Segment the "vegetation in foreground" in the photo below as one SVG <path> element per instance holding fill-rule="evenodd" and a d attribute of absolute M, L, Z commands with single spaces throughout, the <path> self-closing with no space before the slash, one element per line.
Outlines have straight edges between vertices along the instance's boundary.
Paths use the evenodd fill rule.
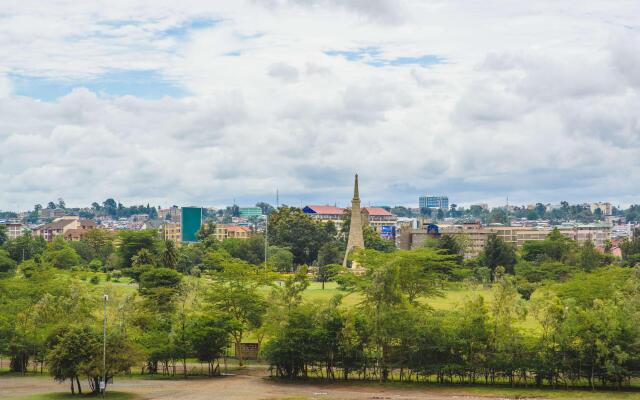
<path fill-rule="evenodd" d="M 415 382 L 508 384 L 514 386 L 545 385 L 552 388 L 578 386 L 626 388 L 640 373 L 640 332 L 634 323 L 640 315 L 639 274 L 634 267 L 640 258 L 640 235 L 624 244 L 622 261 L 596 251 L 590 243 L 581 246 L 553 231 L 545 241 L 527 243 L 519 252 L 493 236 L 479 259 L 463 260 L 464 243 L 446 235 L 414 251 L 396 250 L 372 231 L 365 231 L 366 250 L 354 255 L 365 272 L 358 276 L 338 266 L 344 247 L 344 232 L 337 232 L 333 225 L 317 223 L 297 209 L 283 207 L 271 214 L 269 258 L 265 264 L 263 238 L 217 241 L 211 236 L 212 226 L 203 228 L 200 243 L 178 247 L 158 239 L 156 231 L 121 232 L 117 236 L 95 229 L 79 242 L 69 243 L 58 238 L 49 244 L 27 234 L 15 240 L 3 239 L 0 266 L 0 353 L 8 356 L 13 372 L 47 371 L 57 380 L 67 382 L 73 392 L 88 388 L 95 393 L 102 375 L 102 295 L 107 293 L 108 347 L 106 376 L 133 373 L 189 376 L 193 357 L 204 364 L 208 375 L 221 374 L 221 361 L 233 354 L 235 346 L 248 341 L 259 343 L 273 374 L 289 378 L 310 377 Z M 481 296 L 463 297 L 455 309 L 443 301 L 451 284 L 484 286 Z M 322 285 L 333 280 L 332 289 L 325 292 Z M 309 291 L 311 276 L 320 283 Z M 241 366 L 243 355 L 235 353 Z"/>

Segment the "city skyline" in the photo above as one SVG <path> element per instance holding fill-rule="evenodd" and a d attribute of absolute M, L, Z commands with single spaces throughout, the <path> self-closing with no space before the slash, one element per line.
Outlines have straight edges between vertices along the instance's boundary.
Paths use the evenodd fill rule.
<path fill-rule="evenodd" d="M 456 204 L 487 203 L 494 206 L 506 203 L 506 196 L 516 205 L 538 200 L 551 203 L 606 201 L 625 206 L 639 202 L 636 183 L 640 182 L 640 133 L 637 112 L 640 107 L 640 32 L 636 23 L 640 10 L 637 2 L 584 1 L 517 3 L 503 1 L 473 2 L 270 0 L 227 2 L 161 2 L 113 1 L 108 5 L 62 1 L 51 4 L 28 0 L 0 6 L 0 37 L 3 43 L 0 60 L 0 210 L 29 209 L 33 204 L 62 197 L 73 207 L 112 197 L 126 203 L 225 205 L 235 198 L 238 203 L 273 202 L 278 188 L 281 202 L 297 206 L 308 202 L 349 204 L 351 175 L 361 173 L 363 204 L 412 204 L 425 193 L 446 194 Z"/>

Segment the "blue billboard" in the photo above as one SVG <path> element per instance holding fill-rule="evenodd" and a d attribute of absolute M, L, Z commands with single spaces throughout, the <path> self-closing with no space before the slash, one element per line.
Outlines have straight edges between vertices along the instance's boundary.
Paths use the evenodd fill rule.
<path fill-rule="evenodd" d="M 384 225 L 379 228 L 379 233 L 382 238 L 390 240 L 394 240 L 396 236 L 396 226 Z"/>

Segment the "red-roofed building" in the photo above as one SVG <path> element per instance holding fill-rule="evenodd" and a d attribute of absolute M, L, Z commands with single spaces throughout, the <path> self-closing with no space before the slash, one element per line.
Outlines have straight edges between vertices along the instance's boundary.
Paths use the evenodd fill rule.
<path fill-rule="evenodd" d="M 310 205 L 303 208 L 303 212 L 307 214 L 315 220 L 326 223 L 327 222 L 333 222 L 339 231 L 343 223 L 342 219 L 346 209 L 338 207 L 327 205 Z"/>
<path fill-rule="evenodd" d="M 368 221 L 370 226 L 374 228 L 384 237 L 390 239 L 395 237 L 395 228 L 397 221 L 397 217 L 390 212 L 383 208 L 377 207 L 366 207 L 362 209 L 363 220 Z"/>
<path fill-rule="evenodd" d="M 334 206 L 326 205 L 309 205 L 303 208 L 303 211 L 314 219 L 323 222 L 333 222 L 339 231 L 343 223 L 342 219 L 347 209 Z M 390 230 L 386 228 L 381 227 L 395 227 L 397 219 L 392 213 L 381 207 L 366 207 L 362 209 L 363 221 L 368 221 L 369 225 L 375 228 L 378 232 L 383 233 L 384 230 Z"/>
<path fill-rule="evenodd" d="M 215 233 L 215 238 L 221 241 L 228 238 L 248 239 L 251 235 L 251 228 L 247 227 L 235 225 L 225 225 L 221 224 L 216 226 Z"/>

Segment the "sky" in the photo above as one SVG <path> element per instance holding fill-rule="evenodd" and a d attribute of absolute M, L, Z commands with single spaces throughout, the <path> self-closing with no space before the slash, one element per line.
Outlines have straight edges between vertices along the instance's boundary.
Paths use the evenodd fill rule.
<path fill-rule="evenodd" d="M 455 204 L 488 203 L 492 205 L 513 204 L 606 201 L 623 206 L 640 201 L 640 1 L 540 0 L 525 2 L 486 0 L 350 0 L 120 1 L 0 1 L 0 210 L 23 210 L 63 197 L 68 206 L 82 206 L 111 197 L 126 204 L 223 206 L 227 204 L 252 205 L 259 201 L 275 203 L 277 190 L 281 204 L 349 204 L 354 174 L 359 172 L 363 205 L 417 205 L 420 194 L 445 194 Z"/>

